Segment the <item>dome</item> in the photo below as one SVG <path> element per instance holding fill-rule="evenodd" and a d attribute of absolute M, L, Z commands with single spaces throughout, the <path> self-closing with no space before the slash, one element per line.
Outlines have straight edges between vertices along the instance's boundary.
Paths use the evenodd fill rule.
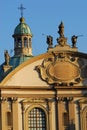
<path fill-rule="evenodd" d="M 32 58 L 34 56 L 28 56 L 24 55 L 26 56 L 22 55 L 20 56 L 15 56 L 11 57 L 10 62 L 9 61 L 10 66 L 14 67 L 12 68 L 14 69 L 24 62 Z"/>
<path fill-rule="evenodd" d="M 21 64 L 26 61 L 34 57 L 32 56 L 28 56 L 24 55 L 26 56 L 23 55 L 21 56 L 14 56 L 10 58 L 9 65 L 10 66 L 12 67 L 10 70 L 5 73 L 3 70 L 3 66 L 5 65 L 5 62 L 0 65 L 0 82 L 12 71 Z"/>
<path fill-rule="evenodd" d="M 25 20 L 22 16 L 20 19 L 20 22 L 16 27 L 14 31 L 14 35 L 19 34 L 28 34 L 32 36 L 32 33 L 30 28 L 25 22 Z"/>

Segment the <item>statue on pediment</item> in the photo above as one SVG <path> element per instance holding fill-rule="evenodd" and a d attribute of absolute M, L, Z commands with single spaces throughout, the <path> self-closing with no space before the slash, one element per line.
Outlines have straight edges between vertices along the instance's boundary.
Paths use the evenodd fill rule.
<path fill-rule="evenodd" d="M 8 67 L 10 59 L 10 54 L 9 56 L 8 50 L 5 50 L 4 55 L 5 61 L 5 65 L 7 65 Z"/>
<path fill-rule="evenodd" d="M 47 40 L 48 48 L 52 48 L 53 44 L 53 38 L 50 34 L 48 37 L 47 35 Z"/>
<path fill-rule="evenodd" d="M 58 34 L 59 32 L 60 37 L 64 37 L 64 26 L 63 22 L 61 22 L 58 28 L 59 28 Z"/>

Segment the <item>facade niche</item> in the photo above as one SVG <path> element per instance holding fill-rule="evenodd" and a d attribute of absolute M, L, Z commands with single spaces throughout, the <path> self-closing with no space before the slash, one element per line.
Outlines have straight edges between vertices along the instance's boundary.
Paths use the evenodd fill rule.
<path fill-rule="evenodd" d="M 7 126 L 9 126 L 9 128 L 12 124 L 11 119 L 12 119 L 12 115 L 11 112 L 7 112 Z"/>

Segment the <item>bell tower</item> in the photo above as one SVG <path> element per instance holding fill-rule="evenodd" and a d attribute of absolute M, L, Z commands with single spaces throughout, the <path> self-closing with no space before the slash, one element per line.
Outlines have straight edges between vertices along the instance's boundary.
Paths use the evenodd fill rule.
<path fill-rule="evenodd" d="M 20 22 L 16 27 L 14 31 L 13 37 L 14 39 L 14 55 L 24 55 L 28 56 L 32 55 L 32 33 L 30 28 L 25 22 L 25 20 L 23 16 L 23 9 L 26 9 L 21 5 L 18 9 L 22 10 L 21 11 L 21 15 Z"/>

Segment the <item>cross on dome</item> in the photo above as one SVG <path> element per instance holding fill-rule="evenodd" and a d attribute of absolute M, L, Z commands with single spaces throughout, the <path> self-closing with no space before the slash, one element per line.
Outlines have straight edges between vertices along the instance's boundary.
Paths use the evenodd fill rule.
<path fill-rule="evenodd" d="M 20 7 L 17 8 L 20 9 L 21 13 L 21 17 L 23 17 L 23 10 L 27 8 L 24 8 L 22 4 L 21 3 Z"/>

